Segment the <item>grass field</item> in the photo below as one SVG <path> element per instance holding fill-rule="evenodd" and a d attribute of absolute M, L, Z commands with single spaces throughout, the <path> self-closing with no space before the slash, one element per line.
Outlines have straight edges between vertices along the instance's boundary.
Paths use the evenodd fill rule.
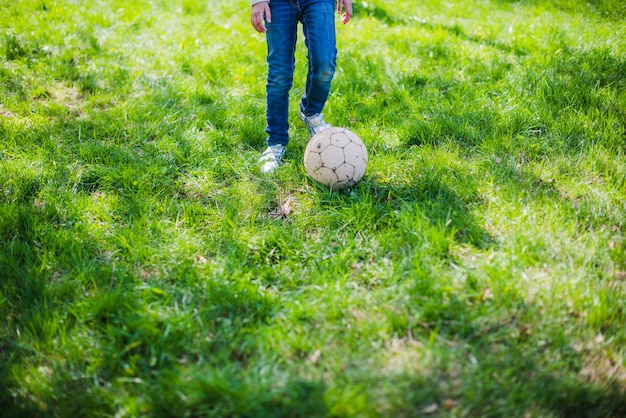
<path fill-rule="evenodd" d="M 576 0 L 354 1 L 355 16 L 347 26 L 338 25 L 338 69 L 325 113 L 328 121 L 355 131 L 366 142 L 371 159 L 364 179 L 352 189 L 332 193 L 307 177 L 301 160 L 308 137 L 295 112 L 305 79 L 306 50 L 300 38 L 292 106 L 291 140 L 283 166 L 274 175 L 262 176 L 256 161 L 264 147 L 265 42 L 250 26 L 248 0 L 0 0 L 0 414 L 4 417 L 419 417 L 626 417 L 626 3 L 621 0 Z"/>

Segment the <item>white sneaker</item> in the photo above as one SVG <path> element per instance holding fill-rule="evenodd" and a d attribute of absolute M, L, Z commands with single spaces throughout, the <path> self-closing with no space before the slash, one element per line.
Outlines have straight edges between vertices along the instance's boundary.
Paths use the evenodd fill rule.
<path fill-rule="evenodd" d="M 268 146 L 266 150 L 263 153 L 258 162 L 261 164 L 261 171 L 263 174 L 267 174 L 271 173 L 279 167 L 282 163 L 282 157 L 285 151 L 285 146 L 278 144 L 279 145 Z"/>
<path fill-rule="evenodd" d="M 307 117 L 299 107 L 298 112 L 299 117 L 306 126 L 309 131 L 311 137 L 318 133 L 324 130 L 333 127 L 329 124 L 324 121 L 324 114 L 320 113 Z"/>

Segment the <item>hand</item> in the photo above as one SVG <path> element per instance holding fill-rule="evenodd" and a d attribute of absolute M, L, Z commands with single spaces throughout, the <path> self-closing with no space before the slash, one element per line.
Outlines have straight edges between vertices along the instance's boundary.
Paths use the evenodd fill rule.
<path fill-rule="evenodd" d="M 252 6 L 251 17 L 251 22 L 256 31 L 260 33 L 266 33 L 267 31 L 265 24 L 264 19 L 269 23 L 271 23 L 271 13 L 268 1 L 263 1 Z"/>
<path fill-rule="evenodd" d="M 343 8 L 346 12 L 342 14 L 341 20 L 344 25 L 348 23 L 353 15 L 352 2 L 351 0 L 337 0 L 337 13 L 340 14 Z"/>

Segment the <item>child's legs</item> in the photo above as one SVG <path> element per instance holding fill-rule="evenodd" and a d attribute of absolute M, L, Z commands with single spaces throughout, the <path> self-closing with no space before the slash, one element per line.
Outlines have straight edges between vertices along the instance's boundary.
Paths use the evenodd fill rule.
<path fill-rule="evenodd" d="M 289 122 L 288 124 L 289 94 L 293 81 L 293 76 L 295 65 L 295 48 L 297 33 L 297 10 L 289 0 L 272 0 L 270 4 L 272 19 L 271 23 L 266 22 L 267 31 L 266 36 L 268 51 L 267 59 L 268 67 L 266 106 L 268 145 L 287 145 L 289 140 L 288 136 Z"/>
<path fill-rule="evenodd" d="M 337 52 L 336 48 L 335 19 L 334 15 L 335 7 L 335 0 L 299 0 L 302 7 L 302 19 L 306 45 L 308 49 L 308 69 L 305 92 L 301 102 L 301 109 L 306 116 L 311 116 L 322 112 L 330 91 L 331 82 L 335 73 Z"/>

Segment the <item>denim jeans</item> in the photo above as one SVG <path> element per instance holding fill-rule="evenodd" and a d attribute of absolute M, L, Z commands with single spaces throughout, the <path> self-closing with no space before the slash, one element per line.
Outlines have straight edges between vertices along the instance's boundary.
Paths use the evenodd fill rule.
<path fill-rule="evenodd" d="M 308 50 L 308 70 L 305 91 L 300 103 L 300 108 L 306 116 L 311 116 L 322 112 L 329 94 L 331 82 L 336 69 L 336 42 L 334 13 L 336 0 L 271 0 L 270 5 L 272 23 L 266 23 L 267 30 L 266 37 L 268 48 L 267 60 L 268 64 L 266 106 L 268 145 L 287 145 L 288 141 L 289 92 L 292 86 L 295 66 L 295 54 L 298 22 L 302 23 L 306 46 Z"/>

